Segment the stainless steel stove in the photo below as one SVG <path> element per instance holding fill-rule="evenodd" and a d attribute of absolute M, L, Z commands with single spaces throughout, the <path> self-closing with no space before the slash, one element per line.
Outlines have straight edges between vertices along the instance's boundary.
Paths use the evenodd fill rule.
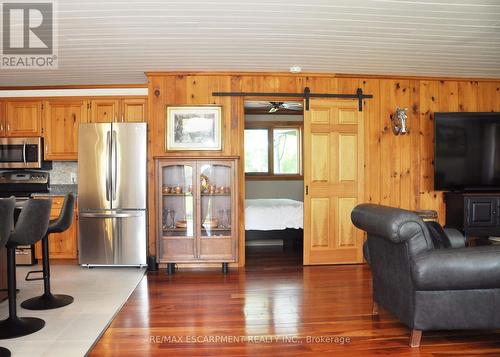
<path fill-rule="evenodd" d="M 0 173 L 0 197 L 7 197 L 14 196 L 17 198 L 26 198 L 35 193 L 48 193 L 50 188 L 50 178 L 48 172 L 40 171 L 16 170 L 12 171 L 4 171 Z"/>
<path fill-rule="evenodd" d="M 41 193 L 49 193 L 50 185 L 50 177 L 48 172 L 41 171 L 21 170 L 13 170 L 0 172 L 0 197 L 5 197 L 16 196 L 16 204 L 20 205 L 34 194 Z M 16 250 L 16 265 L 31 265 L 36 264 L 36 261 L 34 251 L 34 246 L 19 246 Z"/>

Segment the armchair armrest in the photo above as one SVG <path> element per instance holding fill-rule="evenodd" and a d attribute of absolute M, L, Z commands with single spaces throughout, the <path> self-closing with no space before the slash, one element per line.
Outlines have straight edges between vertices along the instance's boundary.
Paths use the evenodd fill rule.
<path fill-rule="evenodd" d="M 500 288 L 500 246 L 481 246 L 477 247 L 450 249 L 442 249 L 429 251 L 414 258 L 411 263 L 412 277 L 413 283 L 416 290 L 451 290 Z"/>
<path fill-rule="evenodd" d="M 444 231 L 451 245 L 451 248 L 460 248 L 465 247 L 466 242 L 465 237 L 459 230 L 452 228 L 444 228 Z"/>

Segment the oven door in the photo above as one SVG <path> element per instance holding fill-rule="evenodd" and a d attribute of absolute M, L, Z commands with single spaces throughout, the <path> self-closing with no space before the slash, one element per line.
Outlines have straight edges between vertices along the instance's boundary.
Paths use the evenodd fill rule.
<path fill-rule="evenodd" d="M 42 153 L 41 137 L 31 137 L 29 138 L 0 138 L 0 168 L 41 168 L 42 158 Z"/>

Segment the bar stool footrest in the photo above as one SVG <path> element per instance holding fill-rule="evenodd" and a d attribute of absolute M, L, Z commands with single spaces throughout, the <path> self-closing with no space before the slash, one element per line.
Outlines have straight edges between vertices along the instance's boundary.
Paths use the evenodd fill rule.
<path fill-rule="evenodd" d="M 25 281 L 31 281 L 44 280 L 44 278 L 43 276 L 38 278 L 30 278 L 29 276 L 32 274 L 38 273 L 42 273 L 43 275 L 43 270 L 38 270 L 34 271 L 30 271 L 26 274 Z"/>

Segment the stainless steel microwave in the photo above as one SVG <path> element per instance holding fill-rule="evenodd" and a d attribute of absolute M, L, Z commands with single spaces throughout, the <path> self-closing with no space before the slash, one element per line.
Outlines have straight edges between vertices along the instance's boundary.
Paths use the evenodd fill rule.
<path fill-rule="evenodd" d="M 0 138 L 0 169 L 7 168 L 41 168 L 43 159 L 42 156 L 42 138 L 40 137 L 17 138 L 13 137 Z"/>

